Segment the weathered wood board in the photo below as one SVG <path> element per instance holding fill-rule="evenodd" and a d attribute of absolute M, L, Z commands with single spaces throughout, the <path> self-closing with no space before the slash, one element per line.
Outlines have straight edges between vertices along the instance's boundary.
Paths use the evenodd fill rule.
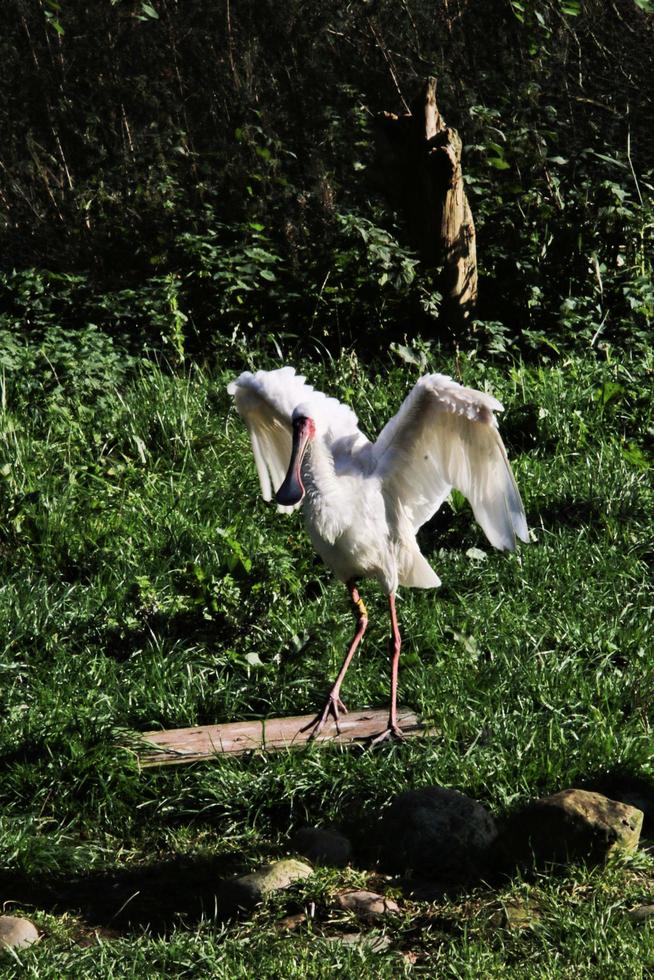
<path fill-rule="evenodd" d="M 147 732 L 140 736 L 137 751 L 140 765 L 144 767 L 175 765 L 212 759 L 225 754 L 239 755 L 252 751 L 287 751 L 306 747 L 310 733 L 300 731 L 316 716 L 308 715 L 294 717 L 238 722 L 164 731 Z M 339 719 L 340 734 L 330 721 L 312 743 L 345 744 L 364 743 L 387 727 L 388 709 L 351 712 Z M 409 708 L 399 708 L 398 713 L 399 726 L 406 737 L 423 736 L 433 731 L 420 724 L 415 713 Z"/>

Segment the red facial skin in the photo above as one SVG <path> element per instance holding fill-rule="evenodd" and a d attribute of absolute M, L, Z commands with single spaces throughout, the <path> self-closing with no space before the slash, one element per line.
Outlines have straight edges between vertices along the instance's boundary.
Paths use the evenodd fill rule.
<path fill-rule="evenodd" d="M 284 506 L 294 506 L 302 500 L 305 494 L 305 490 L 301 477 L 301 467 L 303 458 L 310 440 L 315 436 L 315 424 L 310 417 L 300 416 L 293 421 L 293 437 L 291 457 L 286 477 L 276 493 L 276 502 Z"/>

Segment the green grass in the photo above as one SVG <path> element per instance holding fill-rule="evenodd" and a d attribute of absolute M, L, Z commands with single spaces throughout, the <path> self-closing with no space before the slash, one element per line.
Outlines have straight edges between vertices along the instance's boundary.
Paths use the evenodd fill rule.
<path fill-rule="evenodd" d="M 507 884 L 499 896 L 483 890 L 458 902 L 403 904 L 390 951 L 347 950 L 320 937 L 339 930 L 328 896 L 346 880 L 366 881 L 363 871 L 323 872 L 272 907 L 224 930 L 209 904 L 200 911 L 190 899 L 197 881 L 208 896 L 212 877 L 241 872 L 286 852 L 289 831 L 306 822 L 339 825 L 361 845 L 394 792 L 429 784 L 453 786 L 478 798 L 498 814 L 537 795 L 621 771 L 653 778 L 652 712 L 652 457 L 651 356 L 573 357 L 543 366 L 485 365 L 471 356 L 460 365 L 462 382 L 491 389 L 508 406 L 503 430 L 535 539 L 513 556 L 493 552 L 465 506 L 455 499 L 420 537 L 444 584 L 439 592 L 402 591 L 398 609 L 405 642 L 400 675 L 401 699 L 435 723 L 439 737 L 368 752 L 319 749 L 141 773 L 125 743 L 125 732 L 309 712 L 319 706 L 353 629 L 345 591 L 316 560 L 298 516 L 282 517 L 261 501 L 245 430 L 231 408 L 224 385 L 241 367 L 192 368 L 184 377 L 119 355 L 108 342 L 90 333 L 76 350 L 57 340 L 45 355 L 27 347 L 5 367 L 0 420 L 0 717 L 0 894 L 42 925 L 47 940 L 15 960 L 5 954 L 2 976 L 74 977 L 173 976 L 260 977 L 403 976 L 642 976 L 654 971 L 654 933 L 629 922 L 624 910 L 653 898 L 654 866 L 646 853 L 603 870 L 572 869 L 567 876 Z M 351 403 L 367 433 L 375 435 L 416 378 L 410 367 L 385 362 L 371 370 L 352 356 L 303 366 L 311 381 Z M 353 707 L 386 704 L 388 693 L 386 602 L 374 583 L 362 583 L 372 625 L 346 681 L 343 698 Z M 535 895 L 542 915 L 533 929 L 514 931 L 493 923 L 490 908 L 515 893 Z M 317 911 L 308 929 L 285 935 L 273 927 L 282 910 L 311 906 Z M 123 914 L 111 921 L 112 888 L 127 899 L 138 890 L 131 927 Z M 160 909 L 148 904 L 148 881 L 167 882 Z M 430 367 L 453 372 L 454 364 L 439 362 Z M 400 952 L 415 951 L 414 966 Z"/>

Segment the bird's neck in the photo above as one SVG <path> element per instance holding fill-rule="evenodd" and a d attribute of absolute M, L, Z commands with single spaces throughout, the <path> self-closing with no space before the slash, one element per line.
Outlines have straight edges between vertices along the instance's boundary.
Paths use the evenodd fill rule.
<path fill-rule="evenodd" d="M 357 519 L 356 507 L 360 489 L 356 474 L 352 469 L 352 450 L 357 438 L 353 435 L 336 443 L 336 451 L 318 439 L 313 440 L 304 458 L 302 476 L 306 492 L 303 509 L 305 523 L 314 546 L 325 561 L 332 567 L 329 560 L 330 548 L 325 551 L 325 545 L 332 546 Z"/>
<path fill-rule="evenodd" d="M 338 477 L 332 451 L 317 439 L 311 445 L 310 451 L 306 454 L 302 468 L 302 475 L 306 492 L 304 500 L 304 519 L 314 544 L 320 550 L 319 541 L 333 544 L 346 528 L 351 519 L 351 503 L 348 499 L 342 480 Z"/>
<path fill-rule="evenodd" d="M 339 494 L 338 482 L 336 476 L 334 458 L 329 448 L 321 440 L 316 440 L 311 443 L 309 450 L 306 454 L 302 466 L 302 476 L 307 494 L 327 501 Z"/>

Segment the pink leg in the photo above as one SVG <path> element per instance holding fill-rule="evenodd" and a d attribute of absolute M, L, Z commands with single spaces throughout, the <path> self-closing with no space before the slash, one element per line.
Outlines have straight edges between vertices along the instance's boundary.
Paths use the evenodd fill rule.
<path fill-rule="evenodd" d="M 309 738 L 315 738 L 321 731 L 328 717 L 333 717 L 336 724 L 337 732 L 341 732 L 338 724 L 339 713 L 347 713 L 347 709 L 340 699 L 340 688 L 348 668 L 367 627 L 368 619 L 366 607 L 362 600 L 354 583 L 350 581 L 347 586 L 353 604 L 357 622 L 356 630 L 340 670 L 323 708 L 311 722 L 300 731 L 312 730 Z"/>
<path fill-rule="evenodd" d="M 401 644 L 401 638 L 396 614 L 394 593 L 390 593 L 389 598 L 389 606 L 392 632 L 391 639 L 391 697 L 388 727 L 371 741 L 371 746 L 390 738 L 404 739 L 404 735 L 397 722 L 397 700 L 398 674 Z"/>

